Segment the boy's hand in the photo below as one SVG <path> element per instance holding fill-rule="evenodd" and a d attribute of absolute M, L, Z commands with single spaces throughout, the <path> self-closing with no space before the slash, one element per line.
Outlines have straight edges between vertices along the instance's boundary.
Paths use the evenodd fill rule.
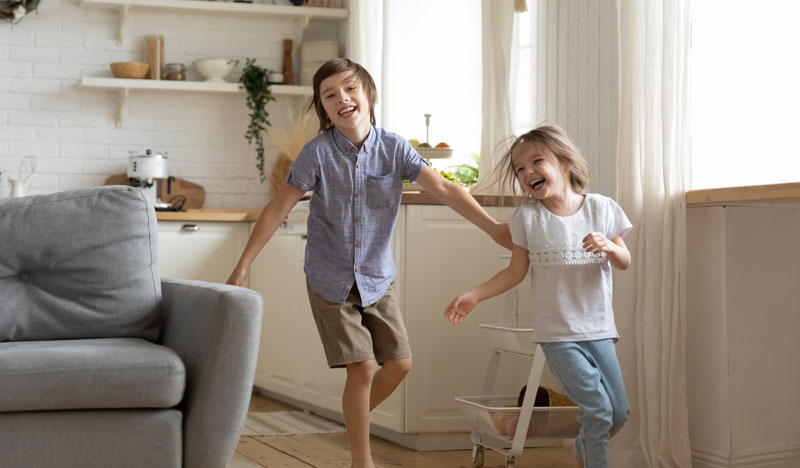
<path fill-rule="evenodd" d="M 494 226 L 491 231 L 491 235 L 492 239 L 500 245 L 509 250 L 513 250 L 513 244 L 509 226 L 507 223 L 501 223 Z"/>
<path fill-rule="evenodd" d="M 444 315 L 453 325 L 460 325 L 464 319 L 472 310 L 477 305 L 477 300 L 468 293 L 465 293 L 452 300 L 445 310 Z"/>
<path fill-rule="evenodd" d="M 230 285 L 241 286 L 247 276 L 248 272 L 240 269 L 241 268 L 236 268 L 231 274 L 226 283 Z"/>

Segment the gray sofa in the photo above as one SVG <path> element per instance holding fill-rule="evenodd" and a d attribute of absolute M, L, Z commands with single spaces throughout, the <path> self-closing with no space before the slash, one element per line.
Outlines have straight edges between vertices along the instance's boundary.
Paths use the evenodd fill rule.
<path fill-rule="evenodd" d="M 111 186 L 21 198 L 0 200 L 0 465 L 4 468 L 176 467 L 223 468 L 232 455 L 245 420 L 252 389 L 261 323 L 262 297 L 256 292 L 227 285 L 159 278 L 157 266 L 157 226 L 154 209 L 137 188 Z"/>

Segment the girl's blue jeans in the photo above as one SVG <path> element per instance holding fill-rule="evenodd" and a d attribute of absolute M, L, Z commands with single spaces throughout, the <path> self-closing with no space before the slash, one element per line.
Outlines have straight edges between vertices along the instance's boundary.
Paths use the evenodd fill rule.
<path fill-rule="evenodd" d="M 608 468 L 608 439 L 619 430 L 627 419 L 630 410 L 615 349 L 615 345 L 612 339 L 594 341 L 540 343 L 550 368 L 564 386 L 566 394 L 580 407 L 578 419 L 582 427 L 575 441 L 575 450 L 578 457 L 583 461 L 585 468 Z"/>

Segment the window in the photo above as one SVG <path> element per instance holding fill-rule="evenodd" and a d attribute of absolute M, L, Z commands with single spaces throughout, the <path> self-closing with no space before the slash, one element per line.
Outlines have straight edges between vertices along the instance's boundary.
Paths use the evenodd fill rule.
<path fill-rule="evenodd" d="M 692 146 L 692 189 L 792 182 L 800 181 L 800 149 L 797 136 L 800 125 L 800 54 L 796 51 L 800 40 L 800 3 L 793 0 L 767 0 L 759 2 L 740 0 L 705 0 L 692 3 L 691 122 Z"/>
<path fill-rule="evenodd" d="M 426 140 L 425 113 L 431 114 L 429 142 L 432 146 L 444 141 L 454 149 L 454 160 L 433 160 L 434 166 L 440 169 L 470 160 L 472 154 L 480 152 L 482 109 L 482 85 L 481 2 L 477 0 L 405 0 L 401 2 L 384 2 L 385 30 L 383 88 L 380 98 L 383 104 L 383 127 L 408 139 Z"/>

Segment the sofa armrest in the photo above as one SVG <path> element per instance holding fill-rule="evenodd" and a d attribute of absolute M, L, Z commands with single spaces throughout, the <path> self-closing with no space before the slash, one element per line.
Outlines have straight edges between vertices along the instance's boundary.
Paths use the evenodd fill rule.
<path fill-rule="evenodd" d="M 181 406 L 183 413 L 183 466 L 194 468 L 223 468 L 233 454 L 246 418 L 252 391 L 259 344 L 262 312 L 262 298 L 259 293 L 240 287 L 205 282 L 162 278 L 162 299 L 161 312 L 164 317 L 161 344 L 175 350 L 183 361 L 186 368 L 186 390 Z"/>

